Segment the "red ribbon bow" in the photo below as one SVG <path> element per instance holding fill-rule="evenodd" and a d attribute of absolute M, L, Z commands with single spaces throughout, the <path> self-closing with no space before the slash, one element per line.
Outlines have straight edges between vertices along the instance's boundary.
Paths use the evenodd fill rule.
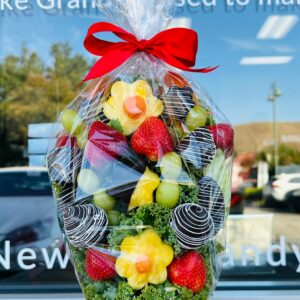
<path fill-rule="evenodd" d="M 165 30 L 157 34 L 148 40 L 139 40 L 132 34 L 113 24 L 105 22 L 99 22 L 92 25 L 89 29 L 86 37 L 84 43 L 85 48 L 91 53 L 98 56 L 102 56 L 94 65 L 84 80 L 85 81 L 97 78 L 112 71 L 124 63 L 136 52 L 144 52 L 153 55 L 166 63 L 174 67 L 185 71 L 207 73 L 216 69 L 218 67 L 210 67 L 199 69 L 191 69 L 195 64 L 198 47 L 198 38 L 197 34 L 194 30 L 183 28 L 174 28 Z M 94 33 L 110 32 L 124 41 L 112 42 L 103 40 L 95 37 Z"/>

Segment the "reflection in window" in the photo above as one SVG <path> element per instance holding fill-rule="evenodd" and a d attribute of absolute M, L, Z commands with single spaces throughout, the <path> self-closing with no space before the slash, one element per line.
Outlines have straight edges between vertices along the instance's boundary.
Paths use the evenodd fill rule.
<path fill-rule="evenodd" d="M 52 195 L 52 192 L 47 172 L 27 171 L 29 172 L 0 172 L 0 197 L 3 196 L 35 196 Z"/>

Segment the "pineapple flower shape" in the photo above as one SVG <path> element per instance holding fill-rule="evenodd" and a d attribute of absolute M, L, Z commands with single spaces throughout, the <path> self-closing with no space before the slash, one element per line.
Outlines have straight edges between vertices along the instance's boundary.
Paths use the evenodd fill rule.
<path fill-rule="evenodd" d="M 121 276 L 127 278 L 129 285 L 134 289 L 138 290 L 143 288 L 147 283 L 156 284 L 161 284 L 165 282 L 167 278 L 167 266 L 173 261 L 173 251 L 172 247 L 164 243 L 156 232 L 152 229 L 147 229 L 138 235 L 126 237 L 122 242 L 120 247 L 122 252 L 116 261 L 116 271 Z"/>
<path fill-rule="evenodd" d="M 121 81 L 117 81 L 112 85 L 111 92 L 111 96 L 103 105 L 103 111 L 106 117 L 111 120 L 118 120 L 122 126 L 124 134 L 127 136 L 133 133 L 147 117 L 161 115 L 164 109 L 163 102 L 155 97 L 154 96 L 151 88 L 147 82 L 143 80 L 138 80 L 131 84 Z"/>
<path fill-rule="evenodd" d="M 131 197 L 130 202 L 127 210 L 131 210 L 137 207 L 140 207 L 154 202 L 153 191 L 158 187 L 160 183 L 160 179 L 158 175 L 150 170 L 147 166 L 146 169 L 144 173 L 139 180 Z"/>

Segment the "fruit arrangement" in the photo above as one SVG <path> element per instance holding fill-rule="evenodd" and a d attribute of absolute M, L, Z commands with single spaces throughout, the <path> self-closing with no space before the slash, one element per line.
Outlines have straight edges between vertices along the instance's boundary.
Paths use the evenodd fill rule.
<path fill-rule="evenodd" d="M 90 92 L 61 112 L 60 119 L 61 126 L 54 145 L 47 155 L 50 178 L 57 200 L 60 221 L 83 292 L 87 300 L 108 299 L 208 299 L 213 291 L 219 272 L 215 257 L 222 248 L 222 237 L 230 195 L 230 169 L 233 150 L 233 130 L 229 123 L 218 122 L 219 114 L 208 105 L 206 97 L 202 98 L 192 88 L 190 83 L 180 75 L 167 71 L 163 76 L 163 82 L 152 81 L 139 75 L 137 79 L 126 75 L 126 79 L 104 79 L 105 84 Z"/>
<path fill-rule="evenodd" d="M 211 101 L 202 87 L 178 73 L 177 69 L 207 73 L 216 68 L 193 69 L 197 48 L 197 33 L 190 29 L 182 28 L 163 30 L 175 7 L 175 0 L 111 0 L 108 5 L 96 0 L 99 6 L 116 24 L 97 22 L 90 27 L 84 45 L 89 52 L 100 57 L 85 78 L 88 82 L 78 97 L 60 113 L 57 129 L 54 133 L 53 142 L 47 153 L 47 162 L 51 183 L 57 202 L 59 220 L 76 274 L 86 300 L 165 300 L 170 299 L 187 300 L 191 299 L 206 300 L 211 298 L 220 273 L 217 256 L 225 247 L 226 220 L 231 196 L 231 173 L 234 133 L 231 125 Z M 106 41 L 99 36 L 104 32 L 113 33 L 120 41 Z"/>

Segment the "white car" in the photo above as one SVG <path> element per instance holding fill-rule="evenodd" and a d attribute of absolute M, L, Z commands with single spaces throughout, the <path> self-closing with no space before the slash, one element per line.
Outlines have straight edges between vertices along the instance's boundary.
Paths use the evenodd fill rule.
<path fill-rule="evenodd" d="M 272 186 L 272 195 L 273 199 L 280 202 L 284 202 L 287 201 L 287 196 L 290 192 L 295 190 L 300 189 L 300 173 L 295 173 L 291 174 L 282 174 L 278 175 L 275 181 L 273 181 Z"/>
<path fill-rule="evenodd" d="M 1 168 L 0 171 L 0 235 L 0 254 L 3 254 L 3 247 L 6 241 L 10 241 L 10 247 L 12 254 L 16 254 L 21 250 L 25 248 L 37 249 L 45 248 L 50 250 L 54 247 L 60 247 L 61 243 L 61 235 L 56 215 L 56 207 L 46 168 L 40 167 L 12 167 L 10 168 Z M 18 268 L 16 264 L 11 268 Z M 17 263 L 12 260 L 12 264 Z"/>

